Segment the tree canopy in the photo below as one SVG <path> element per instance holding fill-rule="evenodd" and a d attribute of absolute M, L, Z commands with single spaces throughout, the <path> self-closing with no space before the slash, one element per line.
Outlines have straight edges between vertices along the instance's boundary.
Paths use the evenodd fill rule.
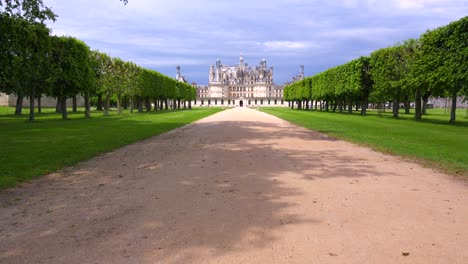
<path fill-rule="evenodd" d="M 362 113 L 365 114 L 365 109 L 369 102 L 377 103 L 381 108 L 383 103 L 392 101 L 394 118 L 398 116 L 401 101 L 405 106 L 405 110 L 409 113 L 410 101 L 415 102 L 416 106 L 415 118 L 419 120 L 430 95 L 439 96 L 447 96 L 452 98 L 452 105 L 450 122 L 455 122 L 455 114 L 458 95 L 468 97 L 468 16 L 449 24 L 433 30 L 429 30 L 418 39 L 410 39 L 390 47 L 379 49 L 373 52 L 370 57 L 362 57 L 339 66 L 334 67 L 300 81 L 287 85 L 284 91 L 285 100 L 298 102 L 299 107 L 304 100 L 324 101 L 327 111 L 329 105 L 333 105 L 334 109 L 343 104 L 352 105 L 352 101 L 361 101 Z"/>

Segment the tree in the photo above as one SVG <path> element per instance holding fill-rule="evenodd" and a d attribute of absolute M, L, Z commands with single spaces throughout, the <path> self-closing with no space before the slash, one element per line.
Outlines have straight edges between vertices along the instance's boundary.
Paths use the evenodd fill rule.
<path fill-rule="evenodd" d="M 35 22 L 38 21 L 42 23 L 47 20 L 56 21 L 57 16 L 49 7 L 45 6 L 42 0 L 0 0 L 0 10 L 12 16 L 19 17 L 23 18 L 31 22 Z"/>
<path fill-rule="evenodd" d="M 36 22 L 31 22 L 21 17 L 10 15 L 6 13 L 0 13 L 0 20 L 1 24 L 0 37 L 2 45 L 0 47 L 0 90 L 7 93 L 15 93 L 18 97 L 15 114 L 21 114 L 23 98 L 28 94 L 30 97 L 30 121 L 34 121 L 35 117 L 34 106 L 34 102 L 37 95 L 41 95 L 43 91 L 38 89 L 44 88 L 50 72 L 49 69 L 49 30 L 44 24 Z"/>
<path fill-rule="evenodd" d="M 44 24 L 40 23 L 32 22 L 29 26 L 28 32 L 24 36 L 23 49 L 24 53 L 21 57 L 21 62 L 17 70 L 21 72 L 21 78 L 26 90 L 29 92 L 30 106 L 30 115 L 29 119 L 31 122 L 35 120 L 35 100 L 37 96 L 41 97 L 50 76 L 49 66 L 50 64 L 50 42 L 49 29 Z"/>
<path fill-rule="evenodd" d="M 392 100 L 393 102 L 393 117 L 398 118 L 400 102 L 406 96 L 408 96 L 409 92 L 404 84 L 405 78 L 409 72 L 408 63 L 408 59 L 405 52 L 405 45 L 395 45 L 397 46 L 377 50 L 372 53 L 370 62 L 371 68 L 371 77 L 374 84 L 375 90 L 379 97 L 385 101 Z"/>
<path fill-rule="evenodd" d="M 450 119 L 450 123 L 454 123 L 456 119 L 457 97 L 460 95 L 467 95 L 468 93 L 468 39 L 468 16 L 457 21 L 453 22 L 446 26 L 429 31 L 422 35 L 421 39 L 422 45 L 422 55 L 426 63 L 427 77 L 431 89 L 436 89 L 441 86 L 452 99 L 452 105 Z"/>
<path fill-rule="evenodd" d="M 67 112 L 66 99 L 84 91 L 90 86 L 93 85 L 93 74 L 91 66 L 90 53 L 89 47 L 83 42 L 72 37 L 60 37 L 54 36 L 51 38 L 52 42 L 51 58 L 54 77 L 50 93 L 54 96 L 58 98 L 62 115 L 62 119 L 68 119 Z"/>

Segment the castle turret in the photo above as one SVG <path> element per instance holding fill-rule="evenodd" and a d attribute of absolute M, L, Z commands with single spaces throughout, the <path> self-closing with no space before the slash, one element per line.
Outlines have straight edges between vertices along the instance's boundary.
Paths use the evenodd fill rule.
<path fill-rule="evenodd" d="M 176 79 L 179 79 L 180 77 L 180 67 L 178 64 L 176 68 L 177 70 Z"/>
<path fill-rule="evenodd" d="M 209 76 L 209 83 L 210 83 L 214 82 L 215 78 L 215 73 L 214 66 L 212 65 L 210 65 Z"/>

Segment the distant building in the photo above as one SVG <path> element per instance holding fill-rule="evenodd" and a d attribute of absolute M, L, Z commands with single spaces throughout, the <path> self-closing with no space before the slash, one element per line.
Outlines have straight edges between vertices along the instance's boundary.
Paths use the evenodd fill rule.
<path fill-rule="evenodd" d="M 275 85 L 274 80 L 274 74 L 273 67 L 268 67 L 266 59 L 262 59 L 258 66 L 252 67 L 245 63 L 241 54 L 239 64 L 231 66 L 227 65 L 223 65 L 219 59 L 216 61 L 216 65 L 210 65 L 209 72 L 208 85 L 202 86 L 197 86 L 197 100 L 196 104 L 223 105 L 249 105 L 253 106 L 270 105 L 283 105 L 283 85 Z"/>
<path fill-rule="evenodd" d="M 288 85 L 297 81 L 301 80 L 305 78 L 304 69 L 304 65 L 300 65 L 300 70 L 299 74 L 293 77 L 291 81 L 285 83 L 284 86 Z"/>
<path fill-rule="evenodd" d="M 187 83 L 188 83 L 188 82 L 185 77 L 186 76 L 182 76 L 181 74 L 181 70 L 180 66 L 177 66 L 176 69 L 177 71 L 176 76 L 176 80 L 180 82 Z"/>

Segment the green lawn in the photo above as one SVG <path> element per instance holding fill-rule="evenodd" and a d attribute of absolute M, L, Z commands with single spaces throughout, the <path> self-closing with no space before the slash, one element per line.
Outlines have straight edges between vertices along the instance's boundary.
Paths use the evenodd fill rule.
<path fill-rule="evenodd" d="M 288 108 L 264 108 L 260 110 L 309 129 L 328 134 L 338 138 L 371 147 L 377 150 L 413 159 L 427 166 L 439 169 L 452 174 L 468 176 L 468 120 L 466 116 L 466 110 L 457 110 L 457 123 L 453 125 L 448 124 L 449 116 L 444 114 L 444 109 L 434 109 L 428 110 L 428 115 L 423 116 L 423 121 L 415 121 L 412 115 L 401 114 L 399 119 L 392 118 L 389 110 L 380 117 L 374 111 L 370 111 L 368 116 L 361 116 L 356 112 L 352 114 L 298 110 L 292 110 Z"/>
<path fill-rule="evenodd" d="M 62 168 L 90 158 L 100 153 L 107 152 L 124 145 L 144 139 L 176 128 L 221 111 L 221 108 L 196 108 L 192 110 L 182 111 L 139 113 L 130 114 L 126 112 L 119 117 L 114 110 L 107 118 L 100 112 L 92 112 L 92 119 L 85 119 L 83 112 L 69 114 L 70 120 L 62 121 L 60 115 L 56 114 L 53 109 L 44 109 L 44 113 L 37 115 L 37 121 L 33 123 L 27 121 L 29 112 L 26 108 L 22 117 L 13 116 L 14 108 L 0 107 L 0 188 L 12 187 L 23 181 L 58 170 Z"/>

